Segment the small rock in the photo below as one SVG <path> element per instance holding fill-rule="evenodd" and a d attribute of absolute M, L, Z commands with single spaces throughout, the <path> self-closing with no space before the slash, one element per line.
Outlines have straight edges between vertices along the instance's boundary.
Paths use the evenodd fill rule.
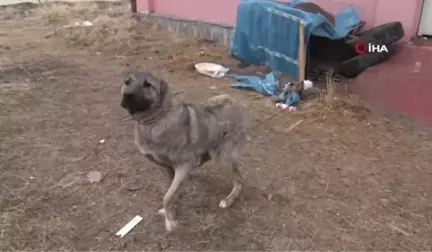
<path fill-rule="evenodd" d="M 151 47 L 150 51 L 156 54 L 159 54 L 160 52 L 158 49 L 152 48 Z"/>
<path fill-rule="evenodd" d="M 274 193 L 276 194 L 269 194 L 268 196 L 268 200 L 272 202 L 277 204 L 278 205 L 285 205 L 289 203 L 289 200 L 285 198 L 285 197 L 278 193 Z"/>
<path fill-rule="evenodd" d="M 102 176 L 101 172 L 97 171 L 93 171 L 89 173 L 87 177 L 89 182 L 91 183 L 100 182 L 101 178 L 102 180 Z"/>
<path fill-rule="evenodd" d="M 121 183 L 123 184 L 123 188 L 127 190 L 132 192 L 137 191 L 141 189 L 142 189 L 142 181 L 137 179 L 138 178 L 131 178 Z"/>
<path fill-rule="evenodd" d="M 83 27 L 88 27 L 93 26 L 93 23 L 89 21 L 84 21 L 82 24 Z"/>
<path fill-rule="evenodd" d="M 380 200 L 382 204 L 387 205 L 389 202 L 390 201 L 386 199 L 382 199 Z"/>

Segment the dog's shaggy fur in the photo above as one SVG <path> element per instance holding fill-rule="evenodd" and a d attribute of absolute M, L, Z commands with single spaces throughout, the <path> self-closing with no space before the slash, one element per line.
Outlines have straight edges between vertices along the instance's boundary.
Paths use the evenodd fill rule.
<path fill-rule="evenodd" d="M 135 135 L 135 143 L 146 157 L 162 167 L 170 186 L 163 199 L 163 208 L 158 212 L 165 215 L 165 226 L 167 231 L 172 231 L 177 225 L 174 210 L 174 204 L 178 196 L 180 187 L 187 180 L 188 176 L 193 169 L 200 166 L 210 160 L 217 162 L 230 171 L 233 188 L 230 194 L 220 202 L 220 207 L 226 208 L 232 205 L 241 192 L 243 181 L 239 171 L 239 165 L 237 161 L 237 155 L 246 142 L 250 139 L 250 122 L 244 107 L 227 95 L 221 95 L 210 98 L 204 104 L 196 105 L 176 100 L 172 96 L 168 84 L 163 80 L 148 72 L 136 72 L 125 80 L 121 90 L 122 98 L 121 106 L 128 111 L 136 122 Z"/>

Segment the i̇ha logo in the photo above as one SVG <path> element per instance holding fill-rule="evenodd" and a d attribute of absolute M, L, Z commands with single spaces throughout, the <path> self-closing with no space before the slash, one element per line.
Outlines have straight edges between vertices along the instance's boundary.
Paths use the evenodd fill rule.
<path fill-rule="evenodd" d="M 359 42 L 355 42 L 354 48 L 355 46 L 355 50 L 358 54 L 362 54 L 374 52 L 388 52 L 388 50 L 386 46 L 384 45 L 375 45 L 371 43 Z"/>

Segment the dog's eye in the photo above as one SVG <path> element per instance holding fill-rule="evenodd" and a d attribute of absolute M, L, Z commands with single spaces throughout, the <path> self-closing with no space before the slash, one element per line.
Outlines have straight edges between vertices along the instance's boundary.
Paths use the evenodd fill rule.
<path fill-rule="evenodd" d="M 145 81 L 143 83 L 144 88 L 145 87 L 150 87 L 151 85 L 149 82 Z"/>

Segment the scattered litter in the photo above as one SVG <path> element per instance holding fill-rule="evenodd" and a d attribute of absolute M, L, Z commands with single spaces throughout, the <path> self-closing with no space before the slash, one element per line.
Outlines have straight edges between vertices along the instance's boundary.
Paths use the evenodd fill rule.
<path fill-rule="evenodd" d="M 255 76 L 247 76 L 232 74 L 226 75 L 239 82 L 231 84 L 231 87 L 253 89 L 262 95 L 267 96 L 273 96 L 276 101 L 276 107 L 282 109 L 290 111 L 297 111 L 296 107 L 299 102 L 301 98 L 299 93 L 302 86 L 298 83 L 290 82 L 286 84 L 282 90 L 279 89 L 279 82 L 277 77 L 275 73 L 271 72 L 262 78 Z M 303 80 L 303 90 L 309 89 L 313 87 L 313 82 L 309 80 Z"/>
<path fill-rule="evenodd" d="M 93 23 L 92 22 L 87 20 L 88 21 L 85 21 L 81 22 L 77 21 L 72 24 L 66 25 L 61 28 L 66 29 L 74 27 L 89 27 L 93 26 Z"/>
<path fill-rule="evenodd" d="M 288 131 L 292 131 L 293 129 L 297 127 L 302 123 L 303 123 L 304 120 L 302 119 L 293 124 L 288 128 Z"/>
<path fill-rule="evenodd" d="M 398 227 L 393 224 L 389 224 L 390 229 L 391 229 L 396 232 L 400 233 L 406 236 L 410 236 L 411 235 L 407 232 Z"/>
<path fill-rule="evenodd" d="M 303 83 L 303 89 L 306 90 L 313 87 L 313 82 L 309 80 L 304 80 Z"/>
<path fill-rule="evenodd" d="M 81 26 L 86 27 L 94 26 L 93 25 L 93 23 L 89 21 L 84 21 L 81 25 Z"/>
<path fill-rule="evenodd" d="M 87 176 L 87 177 L 90 183 L 100 182 L 102 178 L 102 176 L 101 172 L 97 171 L 94 171 L 90 172 Z"/>
<path fill-rule="evenodd" d="M 122 238 L 134 228 L 143 218 L 141 216 L 137 215 L 132 219 L 132 220 L 116 233 L 116 236 L 120 236 Z"/>
<path fill-rule="evenodd" d="M 204 63 L 199 63 L 195 65 L 195 68 L 198 73 L 215 78 L 219 78 L 225 76 L 225 75 L 229 70 L 229 69 L 222 66 L 222 65 L 212 63 L 202 62 Z"/>
<path fill-rule="evenodd" d="M 101 139 L 99 142 L 100 144 L 101 142 L 101 144 L 105 142 L 105 139 Z"/>
<path fill-rule="evenodd" d="M 289 111 L 297 111 L 296 107 L 298 103 L 299 103 L 301 99 L 300 94 L 301 85 L 294 83 L 290 82 L 284 86 L 284 89 L 277 95 L 276 99 L 277 103 L 276 106 L 277 108 L 286 109 Z M 303 80 L 303 89 L 306 90 L 312 87 L 313 87 L 313 83 L 309 80 L 305 80 L 304 82 Z"/>
<path fill-rule="evenodd" d="M 283 103 L 276 103 L 276 107 L 284 110 L 288 110 L 288 111 L 292 112 L 296 111 L 296 107 L 295 106 L 291 106 Z"/>
<path fill-rule="evenodd" d="M 89 21 L 87 21 L 81 22 L 77 21 L 72 24 L 74 25 L 67 25 L 62 27 L 64 28 L 68 28 L 81 26 L 82 27 L 88 27 L 93 26 L 93 23 Z"/>

